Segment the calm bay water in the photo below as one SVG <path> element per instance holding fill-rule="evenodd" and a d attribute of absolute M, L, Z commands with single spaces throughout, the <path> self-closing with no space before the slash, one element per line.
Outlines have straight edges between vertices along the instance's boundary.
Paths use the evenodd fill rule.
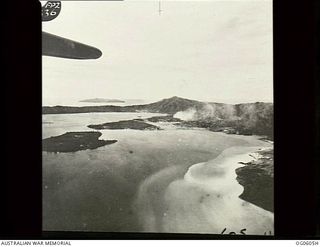
<path fill-rule="evenodd" d="M 92 150 L 87 150 L 70 153 L 51 153 L 43 152 L 43 230 L 119 231 L 220 233 L 225 228 L 237 232 L 244 228 L 251 234 L 262 234 L 266 231 L 273 230 L 273 214 L 257 207 L 238 198 L 243 188 L 236 182 L 234 169 L 239 166 L 238 161 L 247 161 L 247 153 L 271 145 L 251 136 L 238 136 L 193 129 L 178 129 L 172 125 L 158 123 L 165 130 L 151 131 L 129 130 L 103 130 L 100 139 L 117 139 L 117 143 Z M 69 131 L 92 131 L 86 125 L 155 116 L 160 114 L 140 113 L 87 113 L 77 114 L 43 115 L 43 138 L 59 135 Z"/>
<path fill-rule="evenodd" d="M 143 113 L 144 112 L 138 113 L 122 113 L 104 112 L 102 113 L 90 113 L 68 114 L 57 114 L 43 115 L 42 121 L 43 123 L 43 132 L 42 137 L 47 138 L 51 136 L 55 136 L 63 134 L 69 131 L 93 131 L 93 129 L 87 127 L 88 125 L 93 124 L 99 124 L 109 122 L 114 122 L 123 120 L 127 120 L 141 118 L 148 118 L 154 116 L 164 115 L 166 114 Z"/>

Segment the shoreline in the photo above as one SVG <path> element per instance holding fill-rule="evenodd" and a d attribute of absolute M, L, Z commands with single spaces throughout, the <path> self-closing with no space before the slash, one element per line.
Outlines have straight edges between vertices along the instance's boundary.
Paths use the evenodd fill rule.
<path fill-rule="evenodd" d="M 66 154 L 44 154 L 45 167 L 44 184 L 46 201 L 45 208 L 45 214 L 48 220 L 44 224 L 47 230 L 79 230 L 110 231 L 115 229 L 119 231 L 146 231 L 167 232 L 168 226 L 167 222 L 168 218 L 175 218 L 169 216 L 167 201 L 167 188 L 177 181 L 183 179 L 189 167 L 200 162 L 206 162 L 216 157 L 227 148 L 237 146 L 244 147 L 260 145 L 265 146 L 270 144 L 259 140 L 260 136 L 250 136 L 232 135 L 221 132 L 214 132 L 203 129 L 180 129 L 164 128 L 163 131 L 112 130 L 102 131 L 101 139 L 118 139 L 117 143 L 92 150 L 87 150 Z M 198 192 L 194 194 L 195 205 L 199 206 L 199 201 L 206 199 L 206 195 L 198 187 Z M 140 204 L 132 203 L 137 199 L 136 195 L 142 184 L 146 185 L 142 191 L 143 196 Z M 208 229 L 199 227 L 194 230 L 188 228 L 186 232 L 204 233 L 213 231 Z M 63 205 L 69 205 L 70 210 L 60 215 L 55 214 L 61 209 L 63 197 Z M 202 214 L 194 220 L 200 219 L 208 225 Z M 76 212 L 82 210 L 82 217 L 77 219 Z M 141 217 L 148 218 L 147 222 L 141 222 Z M 69 222 L 64 222 L 64 217 L 70 217 Z M 192 224 L 193 220 L 181 225 Z M 92 219 L 99 215 L 99 220 Z M 186 199 L 181 198 L 181 203 Z M 137 215 L 141 224 L 136 219 Z M 76 193 L 81 189 L 81 193 Z M 104 219 L 109 219 L 106 223 Z M 171 232 L 176 232 L 174 228 Z"/>
<path fill-rule="evenodd" d="M 273 147 L 271 148 L 265 148 L 254 153 L 250 156 L 254 159 L 248 162 L 241 162 L 242 166 L 238 167 L 235 171 L 237 175 L 236 179 L 240 185 L 242 185 L 244 189 L 242 193 L 239 197 L 240 198 L 255 205 L 273 213 L 274 211 L 274 181 L 273 177 L 274 172 L 273 151 Z"/>
<path fill-rule="evenodd" d="M 143 121 L 156 122 L 160 121 L 171 122 L 178 120 L 177 126 L 184 127 L 201 127 L 213 131 L 221 131 L 230 134 L 252 135 L 255 134 L 261 135 L 273 140 L 273 104 L 260 102 L 240 104 L 236 104 L 210 103 L 187 99 L 174 96 L 170 98 L 147 104 L 121 106 L 111 105 L 74 107 L 70 106 L 56 106 L 52 107 L 42 106 L 42 115 L 74 113 L 105 112 L 123 112 L 142 113 L 142 112 L 167 114 L 166 116 L 147 119 Z M 193 112 L 191 117 L 185 117 L 189 115 L 191 110 Z"/>
<path fill-rule="evenodd" d="M 237 146 L 228 148 L 223 151 L 213 159 L 206 162 L 202 162 L 191 165 L 185 171 L 185 173 L 177 168 L 170 167 L 150 176 L 140 185 L 138 195 L 135 203 L 135 207 L 140 213 L 139 217 L 143 231 L 150 232 L 156 231 L 161 232 L 190 233 L 212 233 L 219 234 L 226 227 L 230 229 L 240 225 L 231 223 L 235 220 L 244 224 L 247 222 L 253 222 L 254 228 L 249 230 L 250 226 L 242 226 L 248 229 L 248 234 L 254 234 L 263 235 L 265 231 L 273 231 L 273 214 L 265 210 L 239 198 L 240 194 L 244 191 L 244 187 L 237 182 L 235 169 L 242 166 L 239 162 L 249 162 L 253 160 L 249 154 L 256 153 L 256 151 L 271 148 L 262 146 L 254 146 L 246 147 Z M 224 210 L 231 215 L 229 220 L 228 220 L 212 212 L 228 209 L 228 199 L 231 204 L 236 204 L 239 208 L 231 210 Z M 237 211 L 253 211 L 240 219 L 237 215 L 232 215 Z M 226 183 L 221 180 L 221 176 L 226 176 L 233 181 L 229 188 Z M 232 163 L 234 164 L 223 171 L 223 165 Z M 196 223 L 191 226 L 186 223 L 191 221 Z M 216 170 L 212 171 L 212 166 L 218 165 Z M 259 225 L 260 220 L 264 222 Z M 234 183 L 237 187 L 235 190 Z M 157 193 L 153 193 L 156 189 Z"/>
<path fill-rule="evenodd" d="M 165 179 L 174 179 L 183 177 L 188 167 L 196 163 L 214 158 L 223 150 L 228 147 L 238 145 L 248 145 L 248 141 L 232 138 L 228 136 L 206 131 L 170 131 L 107 130 L 102 132 L 101 139 L 118 139 L 117 143 L 92 150 L 86 150 L 73 153 L 63 153 L 55 154 L 46 152 L 43 156 L 43 193 L 44 199 L 43 210 L 44 220 L 43 225 L 45 230 L 69 230 L 139 232 L 144 230 L 139 224 L 136 212 L 133 208 L 133 203 L 136 197 L 139 185 L 161 170 L 175 166 L 168 174 L 158 181 L 165 186 L 171 182 Z M 157 186 L 148 186 L 147 200 L 143 203 L 153 203 L 153 198 L 162 198 Z M 159 215 L 162 209 L 157 207 Z M 161 223 L 162 218 L 158 217 Z"/>
<path fill-rule="evenodd" d="M 118 141 L 116 140 L 100 140 L 99 138 L 102 134 L 101 132 L 93 131 L 80 131 L 76 132 L 66 132 L 65 134 L 57 136 L 46 138 L 42 140 L 42 151 L 56 153 L 60 153 L 60 152 L 64 153 L 82 151 L 80 150 L 94 149 L 115 143 Z"/>

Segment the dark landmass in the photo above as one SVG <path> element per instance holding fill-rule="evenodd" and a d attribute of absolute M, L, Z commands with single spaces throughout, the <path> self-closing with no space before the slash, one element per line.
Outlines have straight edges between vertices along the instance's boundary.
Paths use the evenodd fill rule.
<path fill-rule="evenodd" d="M 95 98 L 91 99 L 87 99 L 79 101 L 80 102 L 96 103 L 125 103 L 125 101 L 116 99 L 110 99 L 98 98 Z"/>
<path fill-rule="evenodd" d="M 145 119 L 151 122 L 182 122 L 182 120 L 178 118 L 174 118 L 172 115 L 169 115 L 165 116 L 156 116 Z"/>
<path fill-rule="evenodd" d="M 146 111 L 157 113 L 157 112 L 162 113 L 170 114 L 173 115 L 178 112 L 183 111 L 185 111 L 192 108 L 198 110 L 203 109 L 201 108 L 207 104 L 207 103 L 202 102 L 193 100 L 186 99 L 174 96 L 170 98 L 161 100 L 157 102 L 144 105 Z"/>
<path fill-rule="evenodd" d="M 117 142 L 117 140 L 101 140 L 97 139 L 103 134 L 99 132 L 68 132 L 64 134 L 59 136 L 47 138 L 42 141 L 43 151 L 52 152 L 74 152 L 89 149 L 93 149 Z"/>
<path fill-rule="evenodd" d="M 236 169 L 237 180 L 244 188 L 244 192 L 238 197 L 264 209 L 269 211 L 274 212 L 274 170 L 273 149 L 271 150 L 261 151 L 259 152 L 263 157 L 251 162 L 245 163 L 245 166 Z"/>
<path fill-rule="evenodd" d="M 164 121 L 171 122 L 178 122 L 179 118 L 174 118 L 174 114 L 190 110 L 193 110 L 195 113 L 191 120 L 187 121 L 181 121 L 180 125 L 184 127 L 196 127 L 205 128 L 211 131 L 221 131 L 229 134 L 252 135 L 259 135 L 264 136 L 269 140 L 273 140 L 273 104 L 260 102 L 252 103 L 238 104 L 208 103 L 176 97 L 172 97 L 154 103 L 141 105 L 121 106 L 106 105 L 104 106 L 95 106 L 75 107 L 65 106 L 43 107 L 42 110 L 43 114 L 58 114 L 77 113 L 100 112 L 141 112 L 164 113 L 169 115 L 166 117 L 159 117 L 149 118 L 148 120 L 152 122 Z"/>
<path fill-rule="evenodd" d="M 101 124 L 93 125 L 88 125 L 89 128 L 100 130 L 103 129 L 125 129 L 144 130 L 160 130 L 160 128 L 151 124 L 146 123 L 138 119 L 136 120 L 126 120 L 122 121 L 105 123 Z"/>
<path fill-rule="evenodd" d="M 102 106 L 85 106 L 81 107 L 65 106 L 52 106 L 54 107 L 44 106 L 42 108 L 42 113 L 45 114 L 68 114 L 81 113 L 102 112 L 136 112 L 141 110 L 142 112 L 143 108 L 144 107 L 138 106 L 119 106 L 109 105 L 106 105 Z"/>
<path fill-rule="evenodd" d="M 272 125 L 261 127 L 257 126 L 259 123 L 256 125 L 248 126 L 248 122 L 244 120 L 216 120 L 205 119 L 201 120 L 183 121 L 181 123 L 175 124 L 182 127 L 191 127 L 204 128 L 216 132 L 223 132 L 227 134 L 250 135 L 263 135 L 265 140 L 273 140 L 273 127 Z"/>

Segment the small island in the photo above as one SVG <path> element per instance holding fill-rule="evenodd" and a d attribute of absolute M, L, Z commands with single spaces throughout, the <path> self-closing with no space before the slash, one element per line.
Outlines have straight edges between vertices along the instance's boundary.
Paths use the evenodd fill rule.
<path fill-rule="evenodd" d="M 168 115 L 164 116 L 156 116 L 148 118 L 145 120 L 152 122 L 182 122 L 182 120 L 178 118 L 173 117 L 173 115 Z"/>
<path fill-rule="evenodd" d="M 79 102 L 94 103 L 125 103 L 125 101 L 116 99 L 110 99 L 98 98 L 95 98 L 91 99 L 87 99 L 79 101 Z"/>
<path fill-rule="evenodd" d="M 244 166 L 236 169 L 237 180 L 244 188 L 244 192 L 238 197 L 240 198 L 262 208 L 271 212 L 274 212 L 274 181 L 273 176 L 274 172 L 273 149 L 257 152 L 262 156 L 258 159 L 247 163 L 240 163 L 246 166 Z"/>
<path fill-rule="evenodd" d="M 88 127 L 94 129 L 98 130 L 107 129 L 125 129 L 144 130 L 160 130 L 160 128 L 154 125 L 146 123 L 138 119 L 134 119 L 136 120 L 126 120 L 122 121 L 105 123 L 101 124 L 93 125 L 88 125 Z"/>
<path fill-rule="evenodd" d="M 43 151 L 52 152 L 74 152 L 89 149 L 93 149 L 117 142 L 117 140 L 101 140 L 97 139 L 103 134 L 99 132 L 90 131 L 88 132 L 68 132 L 64 134 L 58 136 L 47 138 L 42 141 Z"/>

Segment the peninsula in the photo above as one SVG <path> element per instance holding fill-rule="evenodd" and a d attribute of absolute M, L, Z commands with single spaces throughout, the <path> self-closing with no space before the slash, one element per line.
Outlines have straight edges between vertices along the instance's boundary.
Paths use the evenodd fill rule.
<path fill-rule="evenodd" d="M 134 119 L 136 120 L 127 120 L 115 122 L 111 122 L 100 124 L 92 125 L 88 125 L 88 127 L 94 129 L 98 130 L 109 129 L 124 129 L 143 130 L 160 130 L 160 128 L 151 124 L 146 123 L 139 119 Z"/>
<path fill-rule="evenodd" d="M 93 149 L 117 142 L 117 140 L 101 140 L 97 139 L 103 134 L 99 132 L 88 131 L 90 132 L 68 132 L 64 134 L 58 136 L 47 138 L 42 141 L 43 151 L 52 152 L 74 152 L 89 149 Z"/>

